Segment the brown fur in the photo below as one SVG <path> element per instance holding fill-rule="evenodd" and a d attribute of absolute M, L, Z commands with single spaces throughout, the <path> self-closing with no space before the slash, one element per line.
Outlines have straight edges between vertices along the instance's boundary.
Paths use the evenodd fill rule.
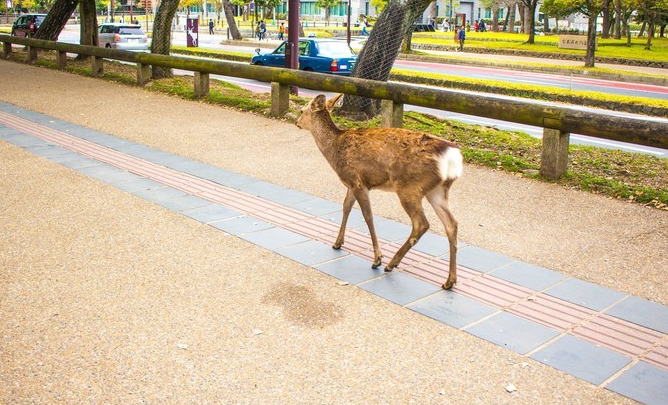
<path fill-rule="evenodd" d="M 385 271 L 392 271 L 410 249 L 429 228 L 422 206 L 422 199 L 426 196 L 444 225 L 450 246 L 450 258 L 449 275 L 443 287 L 449 289 L 456 283 L 457 223 L 449 209 L 448 198 L 449 189 L 454 179 L 442 179 L 437 160 L 451 148 L 458 148 L 454 144 L 418 131 L 393 128 L 355 129 L 341 130 L 332 121 L 330 113 L 339 96 L 326 102 L 324 95 L 319 95 L 305 107 L 296 123 L 298 127 L 310 130 L 319 149 L 348 190 L 343 206 L 343 217 L 338 237 L 333 247 L 338 250 L 343 244 L 347 219 L 355 201 L 359 203 L 372 239 L 375 259 L 372 267 L 376 268 L 381 264 L 382 256 L 376 237 L 368 192 L 372 189 L 378 189 L 396 192 L 404 209 L 411 219 L 413 228 L 411 234 L 386 267 Z"/>

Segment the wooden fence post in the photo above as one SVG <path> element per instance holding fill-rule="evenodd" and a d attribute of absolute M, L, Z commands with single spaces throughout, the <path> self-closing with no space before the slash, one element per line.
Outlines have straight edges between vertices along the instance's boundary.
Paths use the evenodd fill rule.
<path fill-rule="evenodd" d="M 92 59 L 91 71 L 91 75 L 95 77 L 100 76 L 102 76 L 104 71 L 103 66 L 103 58 L 101 57 L 93 56 Z"/>
<path fill-rule="evenodd" d="M 8 42 L 3 42 L 3 58 L 8 59 L 12 52 L 12 43 Z"/>
<path fill-rule="evenodd" d="M 271 116 L 278 117 L 282 116 L 288 111 L 289 107 L 290 86 L 286 85 L 276 82 L 271 82 L 271 107 L 270 112 Z"/>
<path fill-rule="evenodd" d="M 385 100 L 381 100 L 381 127 L 390 128 L 401 128 L 403 125 L 403 104 L 397 103 L 391 100 L 387 100 L 383 99 Z"/>
<path fill-rule="evenodd" d="M 568 163 L 568 156 L 569 138 L 570 134 L 557 129 L 544 128 L 543 132 L 541 164 L 540 169 L 540 174 L 544 177 L 554 180 L 560 177 L 566 172 Z"/>
<path fill-rule="evenodd" d="M 37 60 L 37 56 L 38 48 L 30 46 L 27 46 L 27 63 L 31 64 L 33 63 Z"/>
<path fill-rule="evenodd" d="M 195 71 L 194 74 L 194 95 L 197 97 L 204 97 L 208 96 L 209 92 L 209 74 Z"/>
<path fill-rule="evenodd" d="M 141 64 L 142 63 L 137 63 L 137 85 L 141 86 L 145 84 L 149 81 L 150 81 L 151 75 L 151 65 Z"/>
<path fill-rule="evenodd" d="M 67 53 L 64 51 L 57 51 L 57 65 L 58 69 L 65 69 L 67 65 Z"/>

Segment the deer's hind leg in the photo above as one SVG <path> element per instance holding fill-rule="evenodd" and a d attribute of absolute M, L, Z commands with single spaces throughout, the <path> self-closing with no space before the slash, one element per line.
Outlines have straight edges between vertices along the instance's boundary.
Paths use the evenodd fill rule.
<path fill-rule="evenodd" d="M 448 277 L 442 287 L 445 289 L 451 289 L 457 281 L 456 266 L 457 240 L 458 224 L 449 207 L 449 189 L 452 182 L 446 182 L 441 186 L 437 187 L 426 196 L 439 218 L 443 223 L 449 244 L 449 270 Z"/>
<path fill-rule="evenodd" d="M 412 230 L 407 240 L 400 248 L 385 268 L 385 272 L 389 272 L 399 265 L 399 264 L 408 251 L 414 246 L 429 228 L 429 224 L 422 207 L 422 195 L 407 193 L 398 193 L 399 198 L 403 208 L 409 216 L 412 223 Z"/>
<path fill-rule="evenodd" d="M 374 253 L 374 261 L 371 267 L 375 269 L 381 265 L 382 259 L 382 253 L 379 246 L 373 221 L 373 215 L 370 202 L 368 189 L 364 187 L 358 187 L 351 190 L 354 195 L 354 197 L 360 205 L 361 210 L 369 231 L 372 242 Z"/>

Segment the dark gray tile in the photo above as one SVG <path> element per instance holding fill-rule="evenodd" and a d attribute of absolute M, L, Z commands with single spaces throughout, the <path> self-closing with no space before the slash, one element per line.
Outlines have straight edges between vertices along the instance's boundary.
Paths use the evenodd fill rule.
<path fill-rule="evenodd" d="M 275 227 L 255 232 L 241 235 L 242 238 L 257 245 L 271 250 L 275 250 L 284 247 L 308 241 L 310 238 L 282 228 Z"/>
<path fill-rule="evenodd" d="M 599 385 L 604 381 L 627 365 L 631 359 L 614 351 L 598 346 L 593 343 L 568 335 L 566 335 L 533 354 L 531 358 L 589 382 L 595 385 Z"/>
<path fill-rule="evenodd" d="M 217 204 L 213 204 L 202 207 L 181 211 L 181 213 L 203 223 L 209 223 L 243 215 L 242 213 L 232 209 Z"/>
<path fill-rule="evenodd" d="M 291 207 L 301 211 L 314 216 L 319 217 L 325 216 L 341 210 L 341 204 L 337 203 L 327 200 L 320 198 L 314 197 L 304 201 L 293 203 Z"/>
<path fill-rule="evenodd" d="M 381 276 L 386 275 L 382 268 L 372 269 L 372 262 L 355 255 L 349 255 L 338 260 L 322 264 L 315 268 L 340 280 L 346 281 L 354 285 Z"/>
<path fill-rule="evenodd" d="M 536 291 L 542 291 L 567 277 L 565 275 L 542 267 L 516 261 L 497 270 L 492 271 L 490 275 Z"/>
<path fill-rule="evenodd" d="M 480 272 L 486 273 L 492 271 L 509 264 L 514 261 L 512 258 L 495 253 L 491 251 L 472 246 L 467 246 L 457 250 L 457 260 L 458 264 Z"/>
<path fill-rule="evenodd" d="M 317 241 L 309 241 L 302 243 L 282 248 L 275 252 L 308 266 L 314 266 L 318 264 L 323 263 L 340 258 L 349 254 L 342 250 L 335 250 L 330 246 Z"/>
<path fill-rule="evenodd" d="M 178 212 L 207 206 L 212 204 L 212 202 L 193 195 L 186 195 L 181 197 L 165 200 L 160 202 L 160 206 L 161 205 L 171 210 Z"/>
<path fill-rule="evenodd" d="M 237 215 L 230 218 L 210 223 L 213 226 L 233 235 L 239 236 L 243 234 L 255 232 L 262 230 L 273 228 L 274 225 L 250 216 L 243 216 Z"/>
<path fill-rule="evenodd" d="M 545 293 L 554 297 L 579 305 L 598 311 L 602 310 L 619 301 L 624 298 L 626 294 L 607 288 L 591 283 L 574 278 L 570 278 L 559 283 L 545 291 Z"/>
<path fill-rule="evenodd" d="M 373 293 L 390 301 L 400 305 L 405 305 L 439 291 L 441 287 L 426 282 L 401 272 L 390 272 L 385 277 L 381 277 L 365 283 L 360 284 L 360 288 Z"/>
<path fill-rule="evenodd" d="M 435 256 L 441 256 L 445 255 L 449 253 L 449 243 L 446 237 L 441 235 L 431 233 L 427 233 L 422 236 L 418 242 L 413 248 L 413 249 Z"/>
<path fill-rule="evenodd" d="M 138 191 L 134 193 L 137 196 L 153 202 L 159 202 L 175 198 L 182 197 L 188 194 L 178 189 L 166 186 L 160 188 Z"/>
<path fill-rule="evenodd" d="M 639 402 L 649 405 L 663 405 L 668 404 L 668 371 L 659 368 L 644 362 L 639 362 L 609 384 L 606 388 Z"/>
<path fill-rule="evenodd" d="M 452 291 L 448 291 L 442 290 L 421 300 L 408 305 L 408 308 L 431 318 L 459 329 L 467 326 L 497 312 L 499 310 Z"/>
<path fill-rule="evenodd" d="M 467 332 L 491 342 L 521 354 L 525 354 L 559 335 L 558 331 L 506 312 L 503 312 L 472 326 L 466 329 Z"/>
<path fill-rule="evenodd" d="M 668 307 L 641 298 L 630 296 L 607 311 L 607 314 L 664 333 L 668 333 Z"/>

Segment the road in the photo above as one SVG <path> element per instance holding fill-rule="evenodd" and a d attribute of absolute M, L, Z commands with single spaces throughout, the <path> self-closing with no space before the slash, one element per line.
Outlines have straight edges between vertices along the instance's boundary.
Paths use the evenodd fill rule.
<path fill-rule="evenodd" d="M 520 83 L 608 94 L 649 97 L 668 100 L 668 87 L 610 81 L 597 79 L 515 71 L 472 66 L 444 64 L 428 62 L 396 60 L 394 66 L 400 69 L 453 75 L 463 77 L 480 78 L 511 83 Z M 442 118 L 472 124 L 494 127 L 500 129 L 524 132 L 536 138 L 542 138 L 542 128 L 445 111 L 429 109 L 413 106 L 406 106 L 407 110 L 424 112 Z M 648 154 L 668 159 L 668 150 L 612 141 L 571 133 L 571 143 L 595 146 Z M 198 40 L 201 48 L 225 50 L 253 54 L 255 49 L 252 45 L 245 47 L 220 44 L 221 36 L 202 34 Z M 241 87 L 255 92 L 270 92 L 270 84 L 244 79 L 218 76 L 217 79 L 237 84 Z M 63 42 L 79 43 L 79 31 L 68 30 L 61 33 L 59 40 Z M 185 34 L 181 35 L 177 33 L 173 39 L 173 45 L 185 45 Z M 315 95 L 319 92 L 301 88 L 300 95 Z M 184 71 L 178 74 L 193 74 Z"/>

